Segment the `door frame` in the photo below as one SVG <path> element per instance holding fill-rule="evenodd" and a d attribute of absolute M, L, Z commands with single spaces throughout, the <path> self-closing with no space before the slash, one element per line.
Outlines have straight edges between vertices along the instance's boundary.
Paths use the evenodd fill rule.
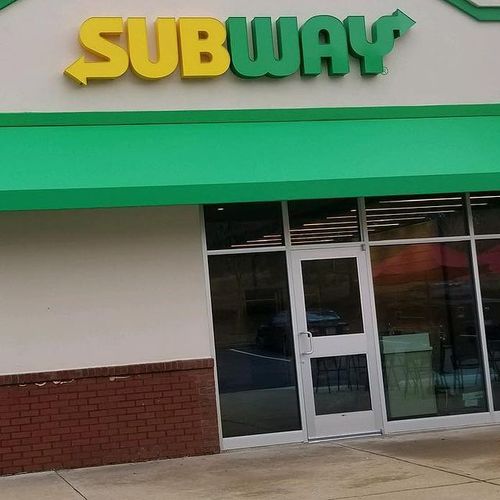
<path fill-rule="evenodd" d="M 326 439 L 333 439 L 353 435 L 363 435 L 367 432 L 357 433 L 343 432 L 326 437 L 311 437 L 311 426 L 308 420 L 308 411 L 307 400 L 311 401 L 312 396 L 305 393 L 311 389 L 305 387 L 305 381 L 309 367 L 309 357 L 302 354 L 302 346 L 300 336 L 299 308 L 303 308 L 303 284 L 300 263 L 305 260 L 323 260 L 354 257 L 357 261 L 360 295 L 366 341 L 366 353 L 369 371 L 370 394 L 376 429 L 368 434 L 379 434 L 384 432 L 386 420 L 382 373 L 378 348 L 378 335 L 372 291 L 372 280 L 368 247 L 363 243 L 356 244 L 333 247 L 312 248 L 294 247 L 288 255 L 288 266 L 292 322 L 299 395 L 304 437 L 304 441 L 316 441 Z M 347 342 L 349 337 L 344 337 Z"/>

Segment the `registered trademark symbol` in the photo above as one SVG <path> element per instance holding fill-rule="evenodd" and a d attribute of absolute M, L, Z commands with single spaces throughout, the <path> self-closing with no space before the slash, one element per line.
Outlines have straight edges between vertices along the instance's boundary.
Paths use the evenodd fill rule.
<path fill-rule="evenodd" d="M 387 75 L 389 73 L 389 69 L 388 68 L 384 66 L 383 69 L 382 75 Z"/>

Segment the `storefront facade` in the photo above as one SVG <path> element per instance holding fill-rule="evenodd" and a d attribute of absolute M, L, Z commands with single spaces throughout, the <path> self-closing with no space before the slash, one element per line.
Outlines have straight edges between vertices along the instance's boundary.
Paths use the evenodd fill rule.
<path fill-rule="evenodd" d="M 0 1 L 0 158 L 0 282 L 2 286 L 0 305 L 0 470 L 1 474 L 213 453 L 239 447 L 319 440 L 349 436 L 500 423 L 500 314 L 497 304 L 500 300 L 500 73 L 491 62 L 500 43 L 500 7 L 457 0 L 358 2 L 254 2 L 251 7 L 218 0 L 200 10 L 176 1 L 167 8 L 160 2 L 89 1 L 70 6 L 61 0 L 50 7 L 38 0 Z M 247 28 L 254 38 L 253 58 L 248 56 Z M 157 39 L 157 61 L 147 54 Z"/>

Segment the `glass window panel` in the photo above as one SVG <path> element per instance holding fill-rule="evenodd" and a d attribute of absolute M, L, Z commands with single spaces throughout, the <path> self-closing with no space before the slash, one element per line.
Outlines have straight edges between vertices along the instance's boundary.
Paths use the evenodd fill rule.
<path fill-rule="evenodd" d="M 495 410 L 500 410 L 500 240 L 476 241 L 480 276 L 482 299 L 490 369 L 490 374 L 492 385 L 494 405 Z"/>
<path fill-rule="evenodd" d="M 270 203 L 243 203 L 212 205 L 206 205 L 204 208 L 207 245 L 208 250 L 235 248 L 246 248 L 272 246 L 283 246 L 283 233 L 281 203 L 277 202 Z"/>
<path fill-rule="evenodd" d="M 500 192 L 494 193 L 477 193 L 469 195 L 472 208 L 474 230 L 476 234 L 500 234 Z"/>
<path fill-rule="evenodd" d="M 318 200 L 292 201 L 288 203 L 288 209 L 290 224 L 291 241 L 292 245 L 298 245 L 360 241 L 360 234 L 358 218 L 357 199 L 323 199 Z"/>
<path fill-rule="evenodd" d="M 221 413 L 223 436 L 230 437 L 297 430 L 301 428 L 298 399 L 285 253 L 280 252 L 267 253 L 209 256 L 209 265 Z"/>
<path fill-rule="evenodd" d="M 363 325 L 357 264 L 356 258 L 339 258 L 333 259 L 302 261 L 302 271 L 306 310 L 306 316 L 308 331 L 315 337 L 324 336 L 363 333 Z"/>
<path fill-rule="evenodd" d="M 315 409 L 317 415 L 354 412 L 371 410 L 371 403 L 366 354 L 353 355 L 319 358 L 312 358 L 311 363 Z"/>
<path fill-rule="evenodd" d="M 486 404 L 480 344 L 476 318 L 476 308 L 471 274 L 469 242 L 385 246 L 371 248 L 372 264 L 388 416 L 391 420 L 418 417 L 459 414 L 486 411 Z"/>
<path fill-rule="evenodd" d="M 369 239 L 373 241 L 383 240 L 454 236 L 467 235 L 467 229 L 463 198 L 461 194 L 452 194 L 448 195 L 426 196 L 413 196 L 382 198 L 366 198 L 366 214 Z"/>

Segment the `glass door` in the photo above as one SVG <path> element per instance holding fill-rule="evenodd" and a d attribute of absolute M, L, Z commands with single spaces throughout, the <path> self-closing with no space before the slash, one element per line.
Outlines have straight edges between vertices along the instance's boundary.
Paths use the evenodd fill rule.
<path fill-rule="evenodd" d="M 379 387 L 377 373 L 372 311 L 368 288 L 366 254 L 361 248 L 343 249 L 308 250 L 292 252 L 293 281 L 296 309 L 296 333 L 298 339 L 300 363 L 302 374 L 308 438 L 313 439 L 378 432 L 382 427 Z"/>

